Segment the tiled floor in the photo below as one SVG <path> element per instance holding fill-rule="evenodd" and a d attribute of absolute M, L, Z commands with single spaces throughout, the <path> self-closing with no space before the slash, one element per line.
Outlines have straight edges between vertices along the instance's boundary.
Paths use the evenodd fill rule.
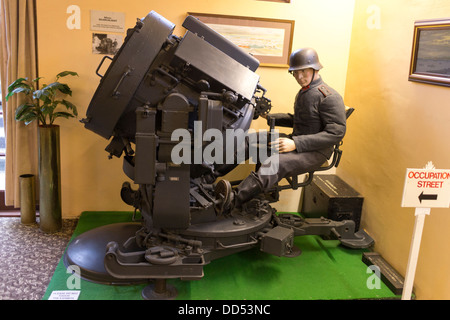
<path fill-rule="evenodd" d="M 0 217 L 0 300 L 41 300 L 50 281 L 56 267 L 66 247 L 77 224 L 77 220 L 63 220 L 63 227 L 60 232 L 52 234 L 46 234 L 39 230 L 38 224 L 26 225 L 21 224 L 20 217 Z"/>

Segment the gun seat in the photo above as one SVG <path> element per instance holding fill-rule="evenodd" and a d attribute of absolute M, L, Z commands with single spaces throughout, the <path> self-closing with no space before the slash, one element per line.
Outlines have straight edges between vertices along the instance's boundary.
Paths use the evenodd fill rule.
<path fill-rule="evenodd" d="M 312 182 L 315 172 L 326 171 L 334 167 L 338 168 L 342 155 L 342 150 L 340 150 L 340 147 L 343 143 L 342 139 L 339 143 L 334 146 L 333 154 L 330 160 L 327 160 L 320 168 L 313 172 L 309 172 L 307 178 L 303 182 L 299 183 L 298 180 L 298 176 L 294 176 L 285 178 L 289 184 L 287 185 L 277 185 L 269 192 L 278 192 L 282 190 L 291 189 L 295 190 L 299 188 L 304 187 L 308 185 Z M 346 118 L 348 119 L 355 109 L 350 107 L 346 106 Z"/>

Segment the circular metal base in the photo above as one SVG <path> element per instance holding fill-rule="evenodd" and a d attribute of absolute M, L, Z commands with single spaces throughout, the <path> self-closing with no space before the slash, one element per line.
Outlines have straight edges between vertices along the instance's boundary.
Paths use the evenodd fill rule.
<path fill-rule="evenodd" d="M 148 300 L 173 300 L 177 297 L 178 293 L 175 287 L 171 285 L 167 284 L 165 279 L 156 279 L 154 283 L 147 286 L 142 290 L 142 295 L 143 299 Z"/>
<path fill-rule="evenodd" d="M 110 275 L 106 270 L 104 266 L 104 260 L 107 244 L 112 241 L 117 242 L 123 251 L 122 245 L 143 226 L 139 223 L 119 223 L 102 226 L 88 231 L 80 235 L 71 242 L 68 246 L 63 259 L 65 266 L 75 265 L 79 267 L 82 279 L 96 283 L 115 285 L 124 285 L 142 283 L 148 282 L 148 279 L 118 279 Z"/>
<path fill-rule="evenodd" d="M 143 278 L 133 279 L 115 277 L 105 269 L 105 258 L 107 251 L 107 247 L 110 242 L 116 242 L 120 251 L 124 253 L 142 251 L 133 240 L 128 243 L 134 243 L 133 248 L 123 248 L 125 242 L 136 235 L 136 232 L 142 228 L 142 224 L 129 222 L 105 225 L 85 232 L 73 240 L 68 246 L 63 259 L 66 268 L 74 265 L 80 269 L 80 278 L 96 283 L 112 285 L 127 285 L 147 283 L 149 279 L 142 274 L 135 276 Z M 251 215 L 239 215 L 208 223 L 193 225 L 186 230 L 180 231 L 180 236 L 189 240 L 193 238 L 203 242 L 205 252 L 204 257 L 206 262 L 231 254 L 251 248 L 257 244 L 257 239 L 246 240 L 248 235 L 256 233 L 268 226 L 271 218 L 270 213 L 258 218 Z M 173 293 L 171 289 L 164 290 L 160 289 L 154 290 L 156 294 L 151 294 L 151 285 L 146 291 L 146 296 L 156 299 L 170 299 L 164 295 L 171 297 Z M 185 275 L 180 273 L 180 277 L 192 276 L 189 272 Z M 216 250 L 214 246 L 220 244 L 220 249 Z M 292 253 L 299 255 L 299 250 Z"/>

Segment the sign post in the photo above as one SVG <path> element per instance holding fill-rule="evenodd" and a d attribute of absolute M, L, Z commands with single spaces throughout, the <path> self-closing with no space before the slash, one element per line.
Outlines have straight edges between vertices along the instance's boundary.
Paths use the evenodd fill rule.
<path fill-rule="evenodd" d="M 404 189 L 402 203 L 402 207 L 415 207 L 415 222 L 409 258 L 406 272 L 404 288 L 402 294 L 402 300 L 410 300 L 412 293 L 415 274 L 424 224 L 425 217 L 430 214 L 432 208 L 450 208 L 450 170 L 437 170 L 430 162 L 425 169 L 407 169 Z"/>

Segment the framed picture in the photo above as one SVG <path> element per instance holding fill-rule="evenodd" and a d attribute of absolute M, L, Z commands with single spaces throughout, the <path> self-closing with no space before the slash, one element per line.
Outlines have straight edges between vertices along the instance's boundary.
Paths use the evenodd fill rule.
<path fill-rule="evenodd" d="M 292 49 L 292 43 L 294 27 L 294 20 L 286 20 L 246 17 L 237 16 L 221 15 L 197 13 L 187 13 L 194 16 L 214 30 L 259 60 L 261 66 L 276 67 L 288 67 L 290 54 Z"/>
<path fill-rule="evenodd" d="M 409 76 L 409 80 L 419 82 L 444 86 L 450 86 L 450 19 L 444 20 L 424 20 L 415 22 L 412 55 Z"/>
<path fill-rule="evenodd" d="M 115 55 L 119 50 L 123 43 L 123 35 L 112 34 L 92 33 L 92 53 L 97 54 Z"/>

